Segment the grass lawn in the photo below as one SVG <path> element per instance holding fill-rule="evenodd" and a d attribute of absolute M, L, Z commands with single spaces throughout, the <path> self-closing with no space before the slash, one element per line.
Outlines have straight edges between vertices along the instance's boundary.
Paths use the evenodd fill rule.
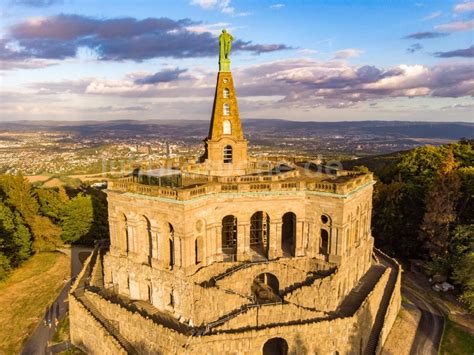
<path fill-rule="evenodd" d="M 447 354 L 460 355 L 465 354 L 469 355 L 474 354 L 474 336 L 469 333 L 450 319 L 446 319 L 446 327 L 444 337 L 443 336 L 440 352 L 440 354 Z"/>
<path fill-rule="evenodd" d="M 53 302 L 64 285 L 63 279 L 70 277 L 70 258 L 60 253 L 50 252 L 36 254 L 15 271 L 5 280 L 0 283 L 0 354 L 18 354 L 22 344 L 35 327 L 44 314 L 47 306 Z"/>

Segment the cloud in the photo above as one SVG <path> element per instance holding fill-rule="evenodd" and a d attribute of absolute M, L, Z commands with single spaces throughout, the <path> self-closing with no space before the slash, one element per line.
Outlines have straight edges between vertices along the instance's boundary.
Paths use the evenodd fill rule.
<path fill-rule="evenodd" d="M 466 1 L 466 2 L 458 4 L 454 7 L 454 12 L 457 13 L 465 12 L 474 10 L 474 2 Z"/>
<path fill-rule="evenodd" d="M 410 53 L 414 53 L 421 50 L 422 48 L 423 50 L 423 46 L 419 43 L 415 43 L 413 44 L 409 47 L 407 48 L 407 52 Z"/>
<path fill-rule="evenodd" d="M 284 6 L 285 8 L 285 5 L 281 3 L 277 3 L 277 4 L 270 5 L 270 8 L 273 9 L 278 10 L 283 8 Z"/>
<path fill-rule="evenodd" d="M 467 48 L 443 52 L 435 52 L 434 56 L 442 58 L 460 57 L 473 58 L 474 56 L 474 45 L 471 45 L 471 46 Z"/>
<path fill-rule="evenodd" d="M 226 14 L 234 16 L 247 16 L 251 14 L 247 12 L 242 12 L 236 13 L 234 7 L 230 5 L 231 1 L 229 0 L 192 0 L 190 5 L 195 5 L 200 7 L 205 10 L 216 9 Z"/>
<path fill-rule="evenodd" d="M 334 57 L 336 59 L 345 59 L 355 57 L 359 57 L 362 52 L 363 54 L 363 51 L 358 49 L 344 49 L 346 50 L 342 50 L 335 52 Z"/>
<path fill-rule="evenodd" d="M 443 24 L 436 26 L 435 25 L 435 29 L 440 31 L 455 32 L 468 31 L 474 29 L 474 20 L 469 20 L 471 21 L 460 21 Z"/>
<path fill-rule="evenodd" d="M 418 39 L 416 40 L 425 39 L 430 39 L 448 36 L 449 35 L 448 33 L 436 32 L 416 32 L 403 37 L 403 39 Z"/>
<path fill-rule="evenodd" d="M 177 68 L 173 69 L 165 69 L 152 75 L 148 76 L 135 80 L 135 84 L 145 85 L 149 84 L 166 83 L 177 80 L 181 73 L 185 73 L 188 69 L 182 69 Z"/>
<path fill-rule="evenodd" d="M 13 4 L 17 5 L 33 7 L 46 7 L 54 5 L 63 3 L 63 0 L 13 0 Z"/>
<path fill-rule="evenodd" d="M 431 20 L 439 17 L 443 14 L 442 13 L 441 11 L 435 11 L 437 12 L 433 12 L 423 18 L 423 20 Z"/>
<path fill-rule="evenodd" d="M 10 27 L 6 37 L 0 40 L 0 59 L 8 61 L 35 59 L 62 59 L 75 57 L 79 48 L 88 48 L 94 52 L 99 60 L 105 60 L 122 61 L 126 60 L 141 61 L 157 57 L 182 58 L 217 56 L 218 41 L 216 35 L 211 31 L 206 31 L 204 27 L 196 29 L 201 23 L 192 21 L 188 19 L 174 20 L 167 18 L 148 18 L 140 20 L 132 18 L 97 19 L 79 15 L 66 15 L 62 14 L 57 16 L 34 18 L 18 23 Z M 236 40 L 233 46 L 234 51 L 245 51 L 257 54 L 290 48 L 283 44 L 254 44 L 250 41 Z"/>
<path fill-rule="evenodd" d="M 264 98 L 275 107 L 315 107 L 342 108 L 360 103 L 389 98 L 438 97 L 458 98 L 467 96 L 474 97 L 474 65 L 467 63 L 454 63 L 429 67 L 421 65 L 400 65 L 385 69 L 374 66 L 352 66 L 344 61 L 319 61 L 314 59 L 304 58 L 274 61 L 237 69 L 233 72 L 238 91 L 239 98 Z M 132 73 L 120 80 L 91 79 L 82 94 L 141 98 L 148 97 L 182 101 L 210 99 L 213 95 L 215 82 L 215 72 L 207 70 L 199 72 L 193 71 L 186 74 L 185 78 L 178 77 L 174 80 L 144 85 L 141 82 L 155 75 L 148 73 Z M 38 87 L 57 90 L 58 84 L 53 87 L 41 82 Z M 79 84 L 84 89 L 84 83 Z"/>

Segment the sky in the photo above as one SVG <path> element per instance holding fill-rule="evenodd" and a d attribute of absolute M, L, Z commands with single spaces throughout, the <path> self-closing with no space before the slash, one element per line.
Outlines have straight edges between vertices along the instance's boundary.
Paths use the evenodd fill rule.
<path fill-rule="evenodd" d="M 474 1 L 336 0 L 315 1 L 291 0 L 176 0 L 170 1 L 146 0 L 0 0 L 0 121 L 35 120 L 198 119 L 207 121 L 210 117 L 218 67 L 218 35 L 224 27 L 234 36 L 231 57 L 231 66 L 238 99 L 241 118 L 273 118 L 306 121 L 396 120 L 411 121 L 472 121 L 474 105 Z"/>

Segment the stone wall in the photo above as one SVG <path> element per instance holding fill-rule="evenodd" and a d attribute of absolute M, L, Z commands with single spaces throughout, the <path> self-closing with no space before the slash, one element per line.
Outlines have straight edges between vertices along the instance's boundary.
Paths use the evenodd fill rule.
<path fill-rule="evenodd" d="M 71 341 L 74 345 L 90 354 L 105 355 L 126 355 L 127 353 L 117 341 L 114 337 L 112 337 L 90 312 L 86 310 L 82 304 L 72 295 L 69 296 L 70 331 Z"/>
<path fill-rule="evenodd" d="M 302 353 L 304 348 L 309 353 L 319 353 L 330 354 L 337 351 L 341 354 L 357 354 L 366 347 L 367 337 L 371 328 L 387 283 L 389 273 L 387 269 L 382 275 L 371 292 L 353 316 L 349 317 L 307 322 L 303 321 L 294 325 L 268 326 L 262 325 L 254 329 L 242 330 L 238 332 L 228 332 L 224 330 L 208 335 L 187 337 L 144 318 L 117 305 L 111 303 L 92 293 L 86 293 L 88 297 L 106 318 L 111 319 L 118 323 L 121 334 L 127 338 L 137 349 L 147 353 L 152 352 L 163 354 L 171 353 L 176 354 L 260 354 L 264 344 L 268 339 L 276 337 L 284 338 L 288 343 L 290 351 Z M 76 334 L 72 339 L 75 344 L 85 344 L 83 337 L 91 337 L 97 339 L 86 344 L 87 350 L 92 353 L 106 353 L 109 344 L 104 342 L 100 334 L 91 334 L 83 329 L 84 324 L 88 324 L 88 328 L 96 330 L 98 326 L 92 327 L 82 317 L 74 307 L 71 315 Z M 89 322 L 98 322 L 89 316 Z"/>
<path fill-rule="evenodd" d="M 377 354 L 381 353 L 383 345 L 387 339 L 388 336 L 395 322 L 401 306 L 401 277 L 402 269 L 400 264 L 396 260 L 389 257 L 379 250 L 377 251 L 386 262 L 392 265 L 394 270 L 397 274 L 394 289 L 390 297 L 390 301 L 384 318 L 384 323 L 382 329 L 380 333 L 376 351 Z"/>

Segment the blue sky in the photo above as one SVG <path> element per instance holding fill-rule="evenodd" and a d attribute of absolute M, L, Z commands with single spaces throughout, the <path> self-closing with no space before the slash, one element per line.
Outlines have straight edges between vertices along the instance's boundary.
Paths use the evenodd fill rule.
<path fill-rule="evenodd" d="M 393 120 L 470 121 L 474 105 L 474 68 L 473 61 L 474 1 L 277 1 L 193 0 L 154 1 L 0 0 L 0 120 L 39 119 L 70 120 L 105 119 L 208 119 L 211 112 L 213 89 L 217 72 L 217 36 L 222 28 L 226 28 L 235 36 L 232 66 L 242 118 L 275 118 L 324 121 L 359 120 Z"/>

